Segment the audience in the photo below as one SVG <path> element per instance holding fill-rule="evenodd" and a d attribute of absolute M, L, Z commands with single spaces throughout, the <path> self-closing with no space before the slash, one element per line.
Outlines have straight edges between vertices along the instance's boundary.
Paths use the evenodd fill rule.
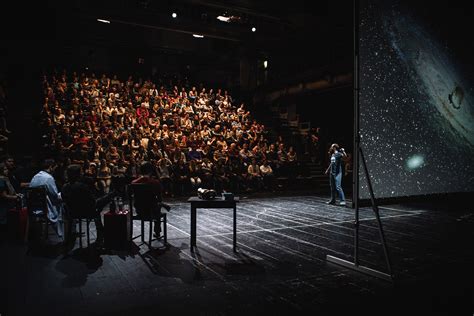
<path fill-rule="evenodd" d="M 189 89 L 175 85 L 159 86 L 149 80 L 135 79 L 130 75 L 126 81 L 122 81 L 116 76 L 71 73 L 64 73 L 43 77 L 44 99 L 42 114 L 42 128 L 45 150 L 64 162 L 69 162 L 84 166 L 84 173 L 103 194 L 109 192 L 116 176 L 121 175 L 123 182 L 129 183 L 137 177 L 137 167 L 145 161 L 150 162 L 163 187 L 164 195 L 186 194 L 200 186 L 220 190 L 250 188 L 260 190 L 263 186 L 260 166 L 266 161 L 264 178 L 287 175 L 295 170 L 296 153 L 292 148 L 288 150 L 281 137 L 277 143 L 271 143 L 266 135 L 265 127 L 254 121 L 242 102 L 238 107 L 233 104 L 235 100 L 228 91 L 193 87 Z M 244 181 L 237 186 L 232 185 L 232 181 Z"/>

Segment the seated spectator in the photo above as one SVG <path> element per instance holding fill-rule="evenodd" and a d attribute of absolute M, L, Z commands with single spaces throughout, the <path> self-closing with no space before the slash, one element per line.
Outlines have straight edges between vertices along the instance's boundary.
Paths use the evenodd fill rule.
<path fill-rule="evenodd" d="M 63 238 L 64 227 L 63 226 L 63 213 L 61 196 L 57 188 L 55 180 L 52 175 L 57 167 L 56 162 L 52 159 L 45 159 L 43 163 L 43 169 L 34 176 L 30 182 L 29 186 L 33 188 L 33 187 L 46 186 L 47 196 L 48 218 L 51 223 L 53 228 L 58 236 L 58 237 Z"/>
<path fill-rule="evenodd" d="M 290 177 L 295 177 L 297 173 L 297 155 L 293 147 L 291 146 L 290 145 L 287 155 L 287 171 Z"/>
<path fill-rule="evenodd" d="M 277 157 L 278 155 L 278 162 L 277 166 L 279 173 L 279 175 L 288 176 L 288 170 L 287 166 L 288 156 L 283 142 L 280 142 L 278 146 Z"/>
<path fill-rule="evenodd" d="M 82 216 L 93 217 L 96 226 L 97 234 L 97 244 L 101 245 L 103 241 L 103 234 L 104 230 L 101 219 L 101 213 L 103 209 L 112 199 L 116 193 L 112 192 L 101 197 L 97 197 L 96 193 L 87 183 L 88 180 L 83 178 L 83 170 L 81 166 L 73 164 L 73 165 L 68 166 L 67 171 L 68 182 L 62 187 L 62 197 L 68 212 L 68 216 L 73 218 Z M 66 241 L 67 243 L 74 242 L 72 227 L 72 220 L 70 220 L 69 229 L 68 230 L 70 233 Z"/>
<path fill-rule="evenodd" d="M 20 197 L 21 199 L 21 195 L 16 193 L 8 177 L 9 170 L 4 163 L 0 163 L 0 225 L 5 225 L 6 223 L 7 211 L 15 206 L 15 204 Z"/>
<path fill-rule="evenodd" d="M 167 158 L 162 157 L 158 162 L 158 164 L 156 170 L 164 189 L 164 194 L 167 195 L 171 194 L 172 190 L 172 183 L 171 172 L 172 172 L 171 168 L 172 164 L 170 160 Z"/>
<path fill-rule="evenodd" d="M 267 160 L 264 160 L 262 165 L 260 167 L 260 171 L 263 178 L 264 185 L 267 189 L 274 190 L 275 184 L 275 178 L 273 172 L 273 171 Z"/>
<path fill-rule="evenodd" d="M 112 173 L 111 175 L 111 170 L 108 165 L 105 159 L 102 159 L 97 173 L 97 178 L 99 186 L 103 193 L 105 194 L 109 193 L 111 183 Z"/>
<path fill-rule="evenodd" d="M 200 175 L 201 169 L 200 171 L 200 166 L 198 165 L 196 160 L 191 160 L 189 164 L 189 176 L 191 184 L 193 189 L 195 189 L 199 188 L 202 182 L 202 181 L 199 175 Z"/>
<path fill-rule="evenodd" d="M 249 150 L 248 148 L 248 144 L 246 143 L 244 143 L 242 148 L 239 153 L 239 154 L 241 158 L 244 162 L 250 162 L 251 160 L 252 154 Z"/>
<path fill-rule="evenodd" d="M 175 189 L 175 193 L 183 195 L 186 190 L 188 186 L 189 178 L 189 170 L 185 162 L 181 157 L 177 162 L 177 163 L 173 165 L 173 171 L 174 181 L 176 182 Z"/>
<path fill-rule="evenodd" d="M 229 190 L 229 178 L 227 174 L 227 169 L 225 165 L 225 160 L 218 160 L 216 163 L 214 170 L 215 177 L 215 181 L 216 191 L 221 192 Z"/>
<path fill-rule="evenodd" d="M 198 162 L 201 162 L 202 158 L 202 152 L 197 150 L 195 146 L 193 146 L 191 150 L 188 153 L 188 158 L 190 161 L 194 160 Z"/>
<path fill-rule="evenodd" d="M 213 174 L 213 164 L 208 158 L 204 158 L 201 164 L 200 174 L 203 181 L 203 183 L 206 188 L 210 188 L 214 185 L 212 184 Z"/>
<path fill-rule="evenodd" d="M 26 181 L 21 181 L 24 180 L 29 179 L 28 175 L 26 174 L 22 176 L 19 172 L 16 167 L 14 158 L 11 156 L 6 156 L 3 162 L 8 170 L 7 176 L 11 185 L 12 185 L 15 192 L 18 193 L 22 193 L 23 189 L 29 186 L 29 183 Z"/>
<path fill-rule="evenodd" d="M 111 146 L 108 151 L 106 155 L 106 160 L 114 164 L 118 164 L 117 163 L 120 159 L 120 155 L 117 149 L 117 147 L 113 146 Z"/>
<path fill-rule="evenodd" d="M 161 205 L 169 212 L 170 207 L 162 202 L 162 186 L 160 181 L 154 176 L 155 172 L 153 165 L 149 162 L 143 162 L 140 166 L 140 177 L 131 182 L 136 183 L 148 184 L 152 186 L 153 190 L 156 200 L 156 204 L 152 208 L 152 219 L 155 221 L 154 226 L 154 230 L 156 237 L 159 237 L 161 232 L 161 227 L 160 223 L 161 213 L 160 208 L 158 203 L 162 203 Z M 135 206 L 139 212 L 140 206 L 135 199 Z"/>
<path fill-rule="evenodd" d="M 249 176 L 248 178 L 249 182 L 254 188 L 258 190 L 262 187 L 262 178 L 260 170 L 260 168 L 257 163 L 255 158 L 253 158 L 251 163 L 248 167 L 248 171 L 247 171 Z"/>
<path fill-rule="evenodd" d="M 225 163 L 226 162 L 228 158 L 226 153 L 224 149 L 223 149 L 221 145 L 220 144 L 215 152 L 214 150 L 213 159 L 216 163 L 219 162 Z"/>

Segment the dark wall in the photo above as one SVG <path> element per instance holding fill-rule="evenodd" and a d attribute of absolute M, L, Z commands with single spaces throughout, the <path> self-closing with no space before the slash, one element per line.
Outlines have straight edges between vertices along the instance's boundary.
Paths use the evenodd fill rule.
<path fill-rule="evenodd" d="M 6 57 L 2 59 L 2 71 L 5 77 L 7 100 L 7 115 L 8 129 L 13 132 L 9 137 L 9 152 L 14 153 L 23 154 L 30 153 L 36 150 L 34 138 L 38 135 L 36 128 L 37 124 L 35 120 L 34 113 L 40 110 L 42 105 L 41 100 L 41 68 L 40 64 L 48 58 L 48 53 L 43 47 L 47 46 L 46 41 L 33 41 L 17 40 L 15 41 L 4 41 L 6 49 L 4 52 Z"/>
<path fill-rule="evenodd" d="M 341 144 L 347 149 L 352 149 L 353 145 L 353 132 L 354 114 L 353 91 L 352 86 L 348 86 L 335 89 L 323 91 L 314 91 L 305 95 L 300 96 L 295 100 L 297 105 L 297 110 L 303 120 L 307 120 L 311 122 L 311 126 L 316 127 L 321 127 L 324 138 L 327 143 L 332 143 L 336 142 Z"/>

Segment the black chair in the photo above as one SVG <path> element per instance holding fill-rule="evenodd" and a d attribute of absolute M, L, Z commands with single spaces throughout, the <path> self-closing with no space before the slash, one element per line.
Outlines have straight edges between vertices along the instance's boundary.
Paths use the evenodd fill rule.
<path fill-rule="evenodd" d="M 49 224 L 48 214 L 47 191 L 45 186 L 40 186 L 36 187 L 29 187 L 25 189 L 25 196 L 28 213 L 27 227 L 26 229 L 25 240 L 28 240 L 29 230 L 30 226 L 30 222 L 33 221 L 37 223 L 44 224 L 45 228 L 44 238 L 47 239 L 49 230 L 48 228 Z"/>
<path fill-rule="evenodd" d="M 84 247 L 83 246 L 82 241 L 82 226 L 83 220 L 86 224 L 86 228 L 87 246 L 90 247 L 90 222 L 93 221 L 96 216 L 94 207 L 92 205 L 92 209 L 88 206 L 83 205 L 79 204 L 73 205 L 68 205 L 67 202 L 64 206 L 70 220 L 78 224 L 79 242 L 80 248 Z M 67 232 L 70 234 L 72 232 Z"/>
<path fill-rule="evenodd" d="M 130 228 L 130 240 L 132 241 L 137 238 L 141 237 L 142 244 L 146 244 L 152 250 L 152 240 L 163 239 L 164 246 L 167 247 L 167 214 L 161 210 L 165 205 L 162 201 L 161 196 L 156 196 L 154 191 L 152 185 L 139 183 L 138 185 L 133 183 L 128 186 L 129 202 L 131 215 Z M 162 234 L 157 239 L 153 239 L 153 220 L 159 220 L 159 225 L 163 224 Z M 141 220 L 141 234 L 133 237 L 133 220 Z M 145 227 L 144 225 L 145 221 L 149 221 L 149 235 L 148 242 L 145 242 Z M 153 213 L 160 213 L 159 219 L 153 218 Z"/>

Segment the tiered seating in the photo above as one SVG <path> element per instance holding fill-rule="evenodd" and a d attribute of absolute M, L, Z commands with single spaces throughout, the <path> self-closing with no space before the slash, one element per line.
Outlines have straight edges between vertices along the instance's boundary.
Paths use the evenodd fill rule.
<path fill-rule="evenodd" d="M 42 114 L 44 147 L 46 151 L 51 152 L 66 166 L 71 163 L 83 164 L 86 174 L 97 188 L 105 193 L 118 184 L 127 183 L 137 175 L 137 167 L 144 159 L 153 163 L 165 189 L 165 194 L 185 194 L 195 187 L 202 186 L 219 190 L 251 190 L 272 189 L 276 186 L 273 177 L 278 176 L 293 177 L 297 163 L 297 154 L 280 139 L 273 143 L 268 140 L 266 127 L 254 121 L 243 103 L 239 105 L 227 91 L 193 87 L 163 86 L 158 87 L 151 81 L 135 80 L 131 76 L 123 81 L 114 76 L 75 73 L 44 76 L 44 99 Z"/>

